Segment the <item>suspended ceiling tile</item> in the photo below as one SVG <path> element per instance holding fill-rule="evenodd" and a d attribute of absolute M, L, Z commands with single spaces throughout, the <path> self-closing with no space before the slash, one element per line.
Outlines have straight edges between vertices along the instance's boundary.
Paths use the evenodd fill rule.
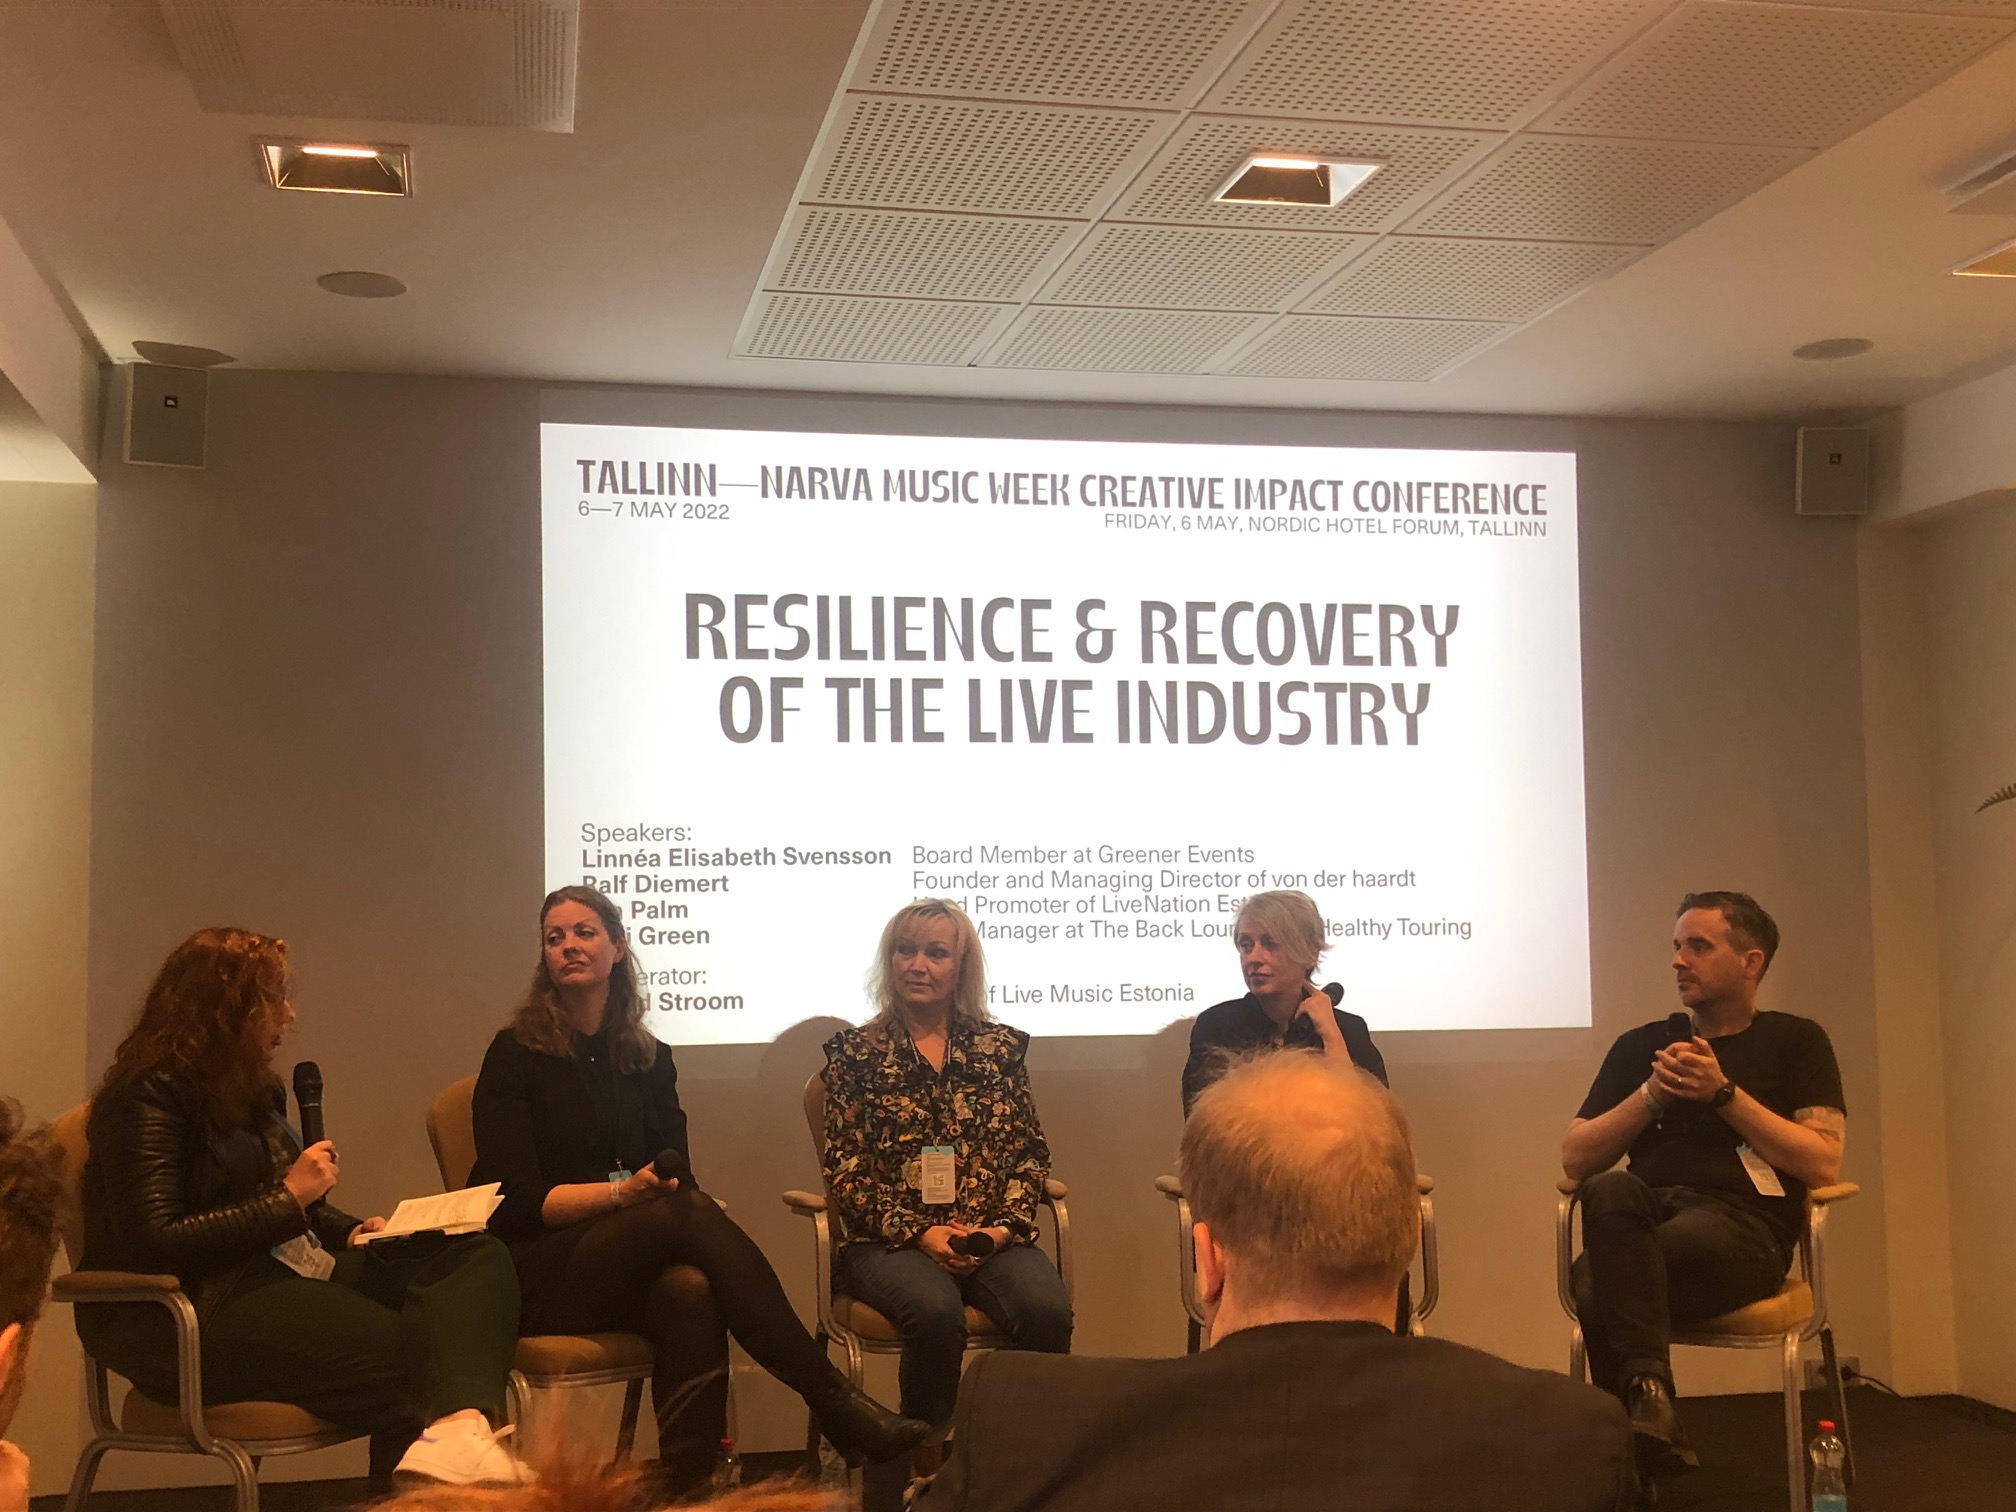
<path fill-rule="evenodd" d="M 1145 113 L 1004 103 L 849 94 L 802 197 L 809 202 L 1070 217 L 1089 217 L 1157 146 L 1177 117 Z"/>
<path fill-rule="evenodd" d="M 1640 255 L 1643 249 L 1610 245 L 1392 236 L 1349 266 L 1319 294 L 1299 307 L 1306 313 L 1394 315 L 1523 322 L 1540 314 L 1569 294 Z"/>
<path fill-rule="evenodd" d="M 1027 309 L 983 365 L 992 367 L 1154 373 L 1204 373 L 1217 355 L 1242 336 L 1265 322 L 1265 316 L 1204 312 L 1038 307 Z"/>
<path fill-rule="evenodd" d="M 983 348 L 990 333 L 1015 307 L 1006 305 L 777 293 L 759 294 L 737 353 L 744 356 L 913 365 L 966 365 Z"/>
<path fill-rule="evenodd" d="M 1598 62 L 1666 5 L 1666 0 L 1359 0 L 1290 0 L 1262 29 L 1255 42 L 1206 100 L 1207 109 L 1263 115 L 1510 128 Z"/>
<path fill-rule="evenodd" d="M 885 0 L 874 21 L 855 87 L 875 91 L 1173 108 L 1189 105 L 1245 37 L 1272 0 L 1186 0 L 1179 5 L 1150 0 Z"/>
<path fill-rule="evenodd" d="M 810 206 L 797 212 L 787 230 L 782 254 L 766 286 L 780 289 L 974 300 L 1016 300 L 1027 297 L 1062 247 L 1085 229 L 1082 222 Z"/>
<path fill-rule="evenodd" d="M 1477 322 L 1299 315 L 1285 317 L 1222 371 L 1237 376 L 1383 381 L 1427 381 L 1510 328 L 1506 325 Z"/>
<path fill-rule="evenodd" d="M 1531 135 L 1522 135 L 1471 179 L 1409 222 L 1407 231 L 1427 234 L 1644 244 L 1659 244 L 1780 175 L 1808 155 L 1799 149 Z"/>
<path fill-rule="evenodd" d="M 1040 296 L 1046 303 L 1265 311 L 1282 309 L 1297 292 L 1370 241 L 1366 237 L 1330 234 L 1114 224 L 1098 225 L 1046 285 Z"/>
<path fill-rule="evenodd" d="M 1832 143 L 1919 93 L 2010 33 L 2009 21 L 1826 9 L 1815 6 L 1692 0 L 1539 124 L 1540 130 L 1697 141 L 1749 142 L 1817 148 Z"/>
<path fill-rule="evenodd" d="M 1259 227 L 1301 230 L 1375 232 L 1389 228 L 1432 189 L 1481 156 L 1503 138 L 1483 132 L 1191 115 L 1137 181 L 1107 215 L 1109 220 Z M 1381 169 L 1337 206 L 1221 204 L 1211 197 L 1247 156 L 1257 152 L 1382 163 Z"/>

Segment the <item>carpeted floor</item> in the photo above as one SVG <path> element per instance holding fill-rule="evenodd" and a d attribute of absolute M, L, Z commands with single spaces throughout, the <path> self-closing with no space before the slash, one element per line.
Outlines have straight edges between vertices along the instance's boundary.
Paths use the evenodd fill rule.
<path fill-rule="evenodd" d="M 1858 1476 L 1849 1498 L 1852 1512 L 1958 1512 L 2016 1507 L 2016 1414 L 1957 1397 L 1894 1398 L 1867 1387 L 1849 1392 Z M 1788 1512 L 1779 1398 L 1765 1394 L 1683 1400 L 1682 1415 L 1704 1462 L 1700 1471 L 1664 1485 L 1656 1502 L 1660 1512 Z M 199 1490 L 105 1493 L 92 1497 L 91 1512 L 226 1512 L 229 1494 L 219 1487 Z M 345 1512 L 363 1502 L 362 1482 L 273 1483 L 262 1493 L 263 1512 Z M 750 1476 L 789 1471 L 794 1455 L 750 1455 Z M 38 1497 L 33 1512 L 58 1512 L 61 1497 Z"/>

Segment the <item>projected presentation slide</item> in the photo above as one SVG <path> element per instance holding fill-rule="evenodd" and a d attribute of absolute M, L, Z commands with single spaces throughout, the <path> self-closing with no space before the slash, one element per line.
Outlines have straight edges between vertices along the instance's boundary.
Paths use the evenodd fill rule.
<path fill-rule="evenodd" d="M 983 936 L 995 1015 L 1039 1036 L 1146 1035 L 1243 991 L 1231 930 L 1241 898 L 1274 887 L 1308 891 L 1324 913 L 1331 947 L 1319 972 L 1375 1030 L 1583 1026 L 1590 1023 L 1574 458 L 1571 454 L 1072 442 L 547 424 L 542 428 L 547 872 L 551 885 L 591 882 L 622 906 L 650 993 L 652 1030 L 672 1045 L 760 1043 L 813 1016 L 865 1017 L 864 977 L 887 916 L 920 895 L 957 899 Z"/>

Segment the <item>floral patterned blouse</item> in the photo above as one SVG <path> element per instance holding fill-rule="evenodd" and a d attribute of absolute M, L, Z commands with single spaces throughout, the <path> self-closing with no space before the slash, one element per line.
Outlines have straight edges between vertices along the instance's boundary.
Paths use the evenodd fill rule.
<path fill-rule="evenodd" d="M 1035 1215 L 1049 1170 L 1049 1152 L 1035 1108 L 1025 1062 L 1027 1034 L 991 1021 L 973 1028 L 950 1029 L 942 1072 L 934 1070 L 899 1026 L 878 1042 L 865 1026 L 841 1032 L 826 1042 L 823 1174 L 842 1232 L 850 1242 L 878 1240 L 894 1249 L 911 1243 L 930 1226 L 956 1221 L 975 1228 L 1005 1226 L 1017 1242 L 1035 1242 Z M 958 1175 L 955 1202 L 925 1206 L 917 1176 L 918 1164 L 927 1146 L 952 1146 Z"/>

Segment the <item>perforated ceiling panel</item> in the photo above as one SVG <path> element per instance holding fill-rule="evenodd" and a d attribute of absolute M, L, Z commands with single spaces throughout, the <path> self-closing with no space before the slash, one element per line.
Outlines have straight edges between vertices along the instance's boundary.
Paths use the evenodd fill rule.
<path fill-rule="evenodd" d="M 1796 149 L 1614 140 L 1521 136 L 1476 177 L 1408 224 L 1409 231 L 1437 234 L 1650 244 L 1660 242 L 1781 173 L 1806 155 Z"/>
<path fill-rule="evenodd" d="M 160 0 L 161 13 L 201 105 L 206 111 L 572 131 L 579 30 L 579 0 L 205 0 Z"/>
<path fill-rule="evenodd" d="M 1278 115 L 1509 128 L 1562 84 L 1593 65 L 1666 2 L 1662 0 L 1541 0 L 1524 4 L 1490 0 L 1290 0 L 1227 78 L 1206 100 L 1208 109 Z"/>
<path fill-rule="evenodd" d="M 824 162 L 804 197 L 817 202 L 1067 216 L 1088 216 L 1115 183 L 1166 130 L 1171 118 L 1148 114 L 1025 105 L 851 95 Z"/>
<path fill-rule="evenodd" d="M 1093 231 L 1080 252 L 1048 284 L 1039 296 L 1048 303 L 1232 310 L 1272 310 L 1282 308 L 1297 291 L 1367 242 L 1361 237 L 1299 233 L 1104 224 Z"/>
<path fill-rule="evenodd" d="M 1320 294 L 1300 307 L 1311 313 L 1410 315 L 1520 322 L 1537 315 L 1579 287 L 1640 254 L 1637 248 L 1560 243 L 1393 237 L 1350 266 Z"/>
<path fill-rule="evenodd" d="M 1203 373 L 1214 356 L 1265 318 L 1234 314 L 1035 307 L 1028 310 L 1003 343 L 1001 350 L 988 359 L 987 366 L 1155 373 Z"/>
<path fill-rule="evenodd" d="M 749 356 L 899 364 L 962 365 L 971 361 L 995 323 L 1013 306 L 791 294 L 765 294 L 740 354 Z"/>
<path fill-rule="evenodd" d="M 969 299 L 1013 300 L 1025 297 L 1048 258 L 1079 226 L 1065 221 L 825 208 L 801 210 L 792 229 L 786 256 L 769 285 L 783 289 Z"/>
<path fill-rule="evenodd" d="M 1508 328 L 1502 325 L 1473 322 L 1309 316 L 1293 316 L 1282 319 L 1265 337 L 1237 359 L 1227 371 L 1240 376 L 1424 382 Z"/>
<path fill-rule="evenodd" d="M 1917 93 L 2008 33 L 2008 24 L 1992 20 L 1839 11 L 1807 6 L 1735 4 L 1695 0 L 1603 77 L 1542 122 L 1545 130 L 1626 136 L 1771 143 L 1817 147 L 1831 143 Z"/>
<path fill-rule="evenodd" d="M 744 355 L 1023 368 L 1424 382 L 1767 183 L 2016 33 L 2016 0 L 870 0 L 863 32 L 741 328 Z M 1339 205 L 1221 204 L 1212 195 L 1256 153 L 1374 162 L 1378 170 Z M 538 0 L 411 0 L 416 6 L 534 4 Z M 189 9 L 253 5 L 254 0 L 163 0 Z M 303 0 L 305 5 L 395 5 L 404 0 Z"/>
<path fill-rule="evenodd" d="M 857 87 L 911 93 L 1172 107 L 1188 104 L 1268 0 L 1186 0 L 1180 5 L 1143 0 L 891 0 L 864 79 Z"/>
<path fill-rule="evenodd" d="M 1500 139 L 1482 133 L 1207 116 L 1192 116 L 1133 188 L 1111 211 L 1109 219 L 1318 230 L 1375 231 L 1387 228 L 1421 193 Z M 1210 197 L 1249 154 L 1265 152 L 1381 162 L 1384 166 L 1338 206 L 1238 205 L 1216 203 Z"/>

